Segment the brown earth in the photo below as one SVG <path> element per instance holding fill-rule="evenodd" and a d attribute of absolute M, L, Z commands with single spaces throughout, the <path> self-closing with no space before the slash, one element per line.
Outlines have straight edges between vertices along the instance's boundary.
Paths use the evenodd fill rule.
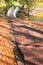
<path fill-rule="evenodd" d="M 5 18 L 0 18 L 0 65 L 16 65 L 16 61 L 17 60 L 18 65 L 43 65 L 43 23 L 39 23 L 28 21 L 23 21 L 19 19 L 15 19 L 11 21 L 8 22 Z M 15 55 L 16 53 L 16 60 L 15 59 Z M 15 54 L 14 53 L 13 51 L 15 50 Z"/>
<path fill-rule="evenodd" d="M 16 65 L 15 54 L 14 56 L 13 47 L 13 43 L 11 41 L 11 34 L 12 36 L 11 32 L 10 28 L 11 28 L 9 23 L 8 22 L 5 18 L 0 18 L 0 65 Z"/>
<path fill-rule="evenodd" d="M 18 48 L 16 49 L 19 49 L 20 54 L 17 55 L 17 58 L 19 62 L 20 58 L 22 58 L 24 65 L 38 65 L 43 65 L 43 23 L 40 23 L 28 21 L 23 21 L 16 19 L 14 19 L 11 23 L 13 31 L 14 36 L 12 37 L 15 38 L 16 45 Z M 18 65 L 23 65 L 23 64 L 18 63 Z M 21 54 L 22 56 L 23 57 L 20 56 Z M 17 46 L 17 44 L 18 44 L 18 45 Z M 21 51 L 21 52 L 20 53 L 20 51 Z M 18 52 L 17 51 L 17 53 L 18 53 Z M 18 57 L 19 57 L 19 58 L 18 59 Z M 22 61 L 21 60 L 21 62 L 22 62 Z"/>

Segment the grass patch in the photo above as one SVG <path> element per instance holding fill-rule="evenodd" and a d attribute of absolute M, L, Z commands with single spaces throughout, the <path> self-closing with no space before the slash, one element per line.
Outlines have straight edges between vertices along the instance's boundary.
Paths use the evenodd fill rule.
<path fill-rule="evenodd" d="M 43 22 L 43 17 L 34 16 L 30 16 L 29 19 L 30 21 L 34 21 L 39 20 L 42 22 Z"/>

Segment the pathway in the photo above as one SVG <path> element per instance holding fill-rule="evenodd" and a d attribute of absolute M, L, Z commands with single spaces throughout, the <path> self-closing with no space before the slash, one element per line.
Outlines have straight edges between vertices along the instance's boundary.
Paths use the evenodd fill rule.
<path fill-rule="evenodd" d="M 0 18 L 0 65 L 18 65 L 16 64 L 21 65 L 43 65 L 43 23 L 39 22 L 41 23 L 27 21 L 23 21 L 19 19 L 15 19 L 11 21 L 7 22 L 9 21 L 4 18 Z"/>

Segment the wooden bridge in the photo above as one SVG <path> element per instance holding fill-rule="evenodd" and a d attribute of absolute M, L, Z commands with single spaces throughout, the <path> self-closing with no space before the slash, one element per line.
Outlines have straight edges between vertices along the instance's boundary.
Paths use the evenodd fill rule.
<path fill-rule="evenodd" d="M 9 21 L 5 18 L 0 18 L 0 65 L 43 65 L 43 23 L 39 23 L 27 21 L 23 21 L 18 19 L 14 19 L 11 21 Z"/>

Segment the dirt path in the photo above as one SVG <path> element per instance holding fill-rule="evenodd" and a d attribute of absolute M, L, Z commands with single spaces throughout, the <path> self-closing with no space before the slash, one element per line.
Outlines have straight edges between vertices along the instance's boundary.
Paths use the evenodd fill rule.
<path fill-rule="evenodd" d="M 15 55 L 14 51 L 14 47 L 11 39 L 12 36 L 11 31 L 11 27 L 8 21 L 9 20 L 7 20 L 4 18 L 0 18 L 0 65 L 16 65 Z"/>
<path fill-rule="evenodd" d="M 10 20 L 8 24 L 8 21 L 4 18 L 0 18 L 0 65 L 16 65 L 16 62 L 17 60 L 17 64 L 20 65 L 43 65 L 43 23 L 37 23 L 33 22 L 23 21 L 16 19 L 15 19 L 11 21 Z M 15 53 L 16 55 L 16 60 L 15 59 Z"/>
<path fill-rule="evenodd" d="M 11 23 L 12 24 L 13 34 L 14 36 L 13 37 L 15 39 L 15 44 L 17 45 L 18 48 L 15 48 L 19 50 L 18 52 L 15 53 L 17 54 L 18 61 L 21 60 L 21 62 L 23 62 L 24 63 L 24 65 L 43 65 L 43 23 L 27 22 L 26 21 L 21 21 L 22 20 L 14 19 Z M 20 65 L 20 63 L 17 64 Z M 19 54 L 17 54 L 19 52 Z M 21 60 L 21 59 L 23 59 Z M 22 60 L 24 60 L 22 61 Z M 17 51 L 17 50 L 16 51 Z M 24 62 L 23 62 L 24 61 Z"/>

